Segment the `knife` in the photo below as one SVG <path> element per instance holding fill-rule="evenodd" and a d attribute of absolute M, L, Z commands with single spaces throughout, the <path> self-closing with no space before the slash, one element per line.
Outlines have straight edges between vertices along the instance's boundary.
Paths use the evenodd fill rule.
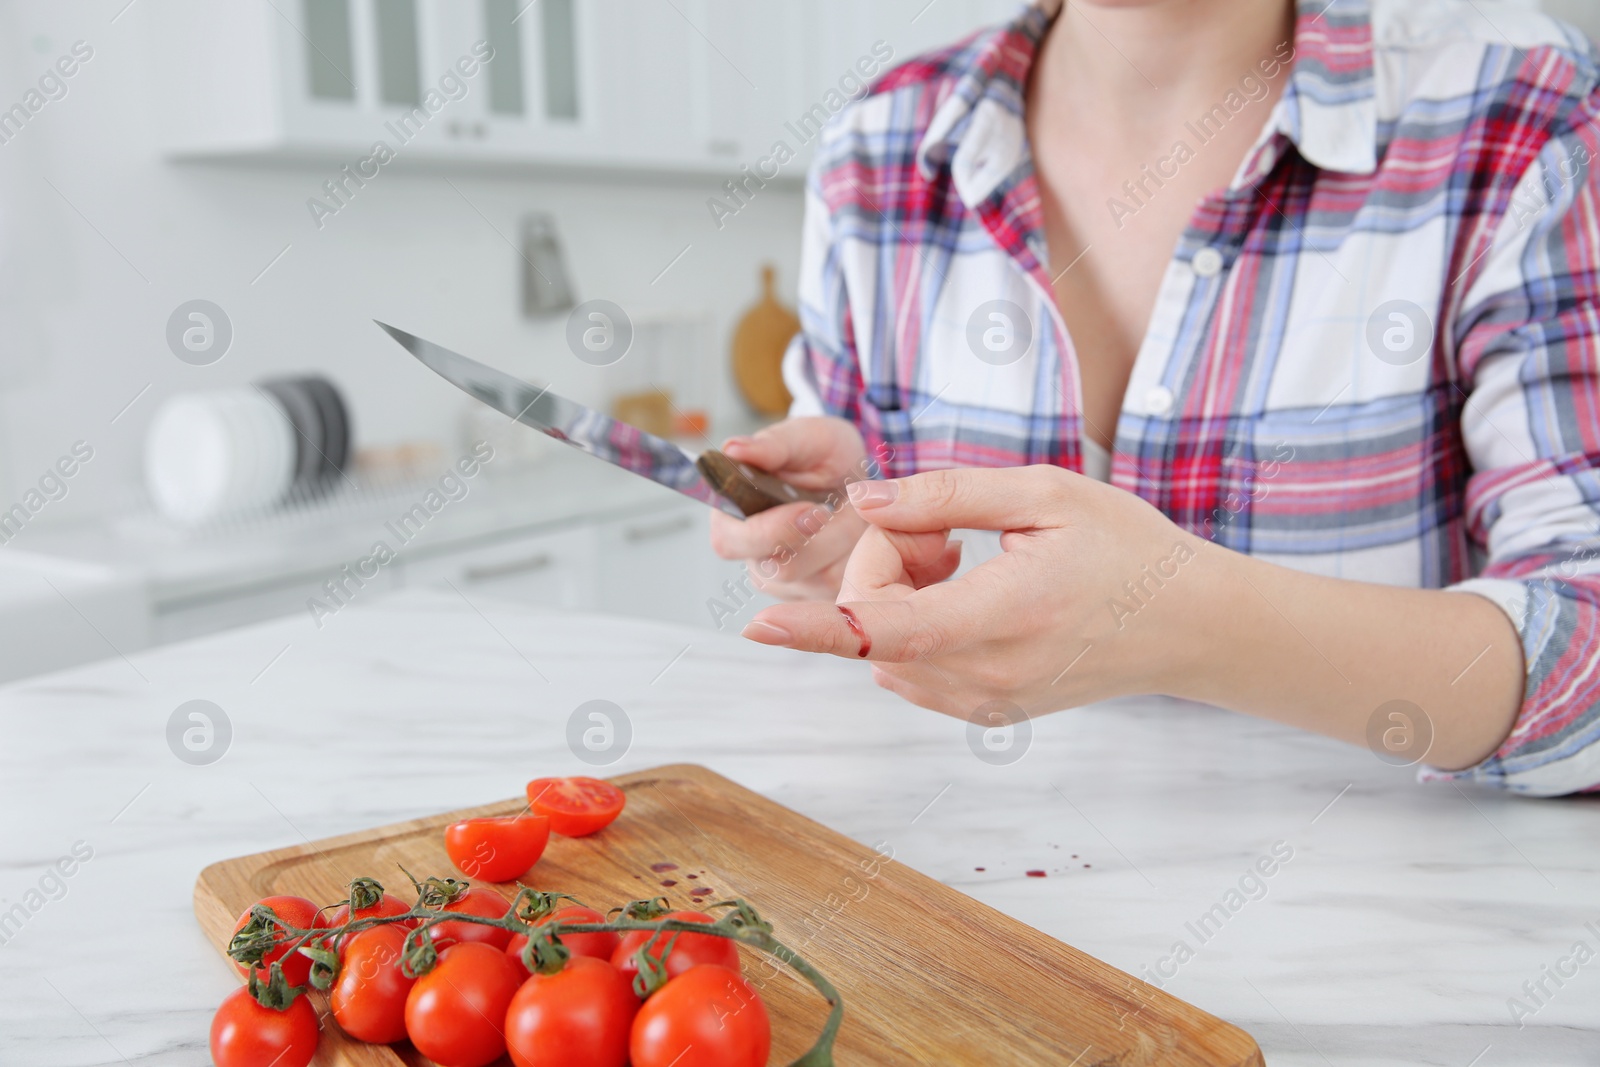
<path fill-rule="evenodd" d="M 665 486 L 737 518 L 744 518 L 784 503 L 807 500 L 836 511 L 843 498 L 842 490 L 825 493 L 799 489 L 767 472 L 739 462 L 712 448 L 696 456 L 681 446 L 529 383 L 375 319 L 376 323 L 422 363 L 459 388 L 506 415 L 572 447 Z"/>

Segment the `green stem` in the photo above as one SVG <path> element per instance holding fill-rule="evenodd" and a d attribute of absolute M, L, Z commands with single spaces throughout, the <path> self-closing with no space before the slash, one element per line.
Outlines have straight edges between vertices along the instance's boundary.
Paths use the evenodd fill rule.
<path fill-rule="evenodd" d="M 832 1051 L 843 1017 L 843 997 L 829 980 L 797 953 L 773 937 L 770 926 L 743 899 L 712 904 L 732 909 L 714 923 L 695 923 L 672 919 L 649 920 L 624 918 L 599 923 L 548 921 L 536 926 L 516 916 L 517 904 L 532 891 L 524 889 L 508 908 L 507 914 L 499 919 L 418 906 L 403 914 L 354 918 L 337 927 L 303 929 L 290 926 L 265 908 L 265 923 L 281 931 L 281 937 L 267 949 L 289 940 L 293 952 L 304 946 L 331 945 L 344 936 L 380 926 L 417 920 L 420 924 L 407 936 L 408 943 L 440 923 L 456 921 L 496 927 L 530 939 L 541 938 L 557 944 L 563 934 L 649 932 L 652 936 L 639 952 L 651 953 L 662 936 L 692 933 L 728 938 L 778 959 L 805 979 L 830 1004 L 830 1013 L 814 1045 L 788 1067 L 835 1067 Z M 246 924 L 230 942 L 228 954 L 243 964 L 258 964 L 262 951 L 250 960 L 251 946 L 260 948 L 260 929 Z"/>

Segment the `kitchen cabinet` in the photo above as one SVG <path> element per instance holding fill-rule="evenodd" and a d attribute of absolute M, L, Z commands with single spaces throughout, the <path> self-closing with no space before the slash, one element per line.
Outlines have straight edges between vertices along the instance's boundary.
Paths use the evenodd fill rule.
<path fill-rule="evenodd" d="M 154 643 L 163 644 L 192 639 L 278 617 L 298 615 L 311 622 L 326 621 L 327 615 L 319 615 L 316 605 L 335 614 L 344 607 L 327 593 L 325 585 L 336 573 L 329 571 L 271 578 L 250 586 L 230 588 L 218 593 L 166 601 L 152 606 L 151 614 Z M 360 589 L 346 583 L 347 603 L 366 603 L 400 587 L 394 567 L 386 567 L 364 580 Z"/>
<path fill-rule="evenodd" d="M 748 3 L 741 0 L 698 0 L 685 9 L 705 36 L 695 35 L 693 56 L 694 124 L 691 133 L 693 148 L 718 167 L 724 179 L 738 179 L 740 166 L 756 164 L 784 134 L 783 124 L 804 111 L 807 87 L 805 56 L 796 44 L 801 41 L 808 10 L 805 4 Z"/>
<path fill-rule="evenodd" d="M 598 530 L 600 561 L 597 609 L 608 613 L 639 616 L 735 633 L 761 608 L 778 602 L 773 598 L 756 593 L 749 585 L 744 562 L 718 559 L 709 549 L 710 510 L 690 502 L 653 515 L 604 524 Z"/>
<path fill-rule="evenodd" d="M 593 527 L 581 526 L 555 532 L 510 538 L 485 547 L 451 551 L 419 559 L 403 558 L 400 564 L 400 580 L 405 586 L 452 585 L 470 601 L 478 593 L 548 606 L 582 610 L 593 607 L 597 552 Z"/>
<path fill-rule="evenodd" d="M 218 4 L 213 0 L 157 0 L 152 58 L 164 86 L 158 112 L 168 153 L 177 158 L 304 159 L 348 165 L 368 179 L 388 160 L 371 160 L 375 142 L 384 141 L 396 161 L 537 164 L 680 171 L 726 168 L 750 138 L 740 125 L 752 123 L 753 86 L 731 83 L 727 57 L 746 53 L 742 38 L 758 29 L 741 7 L 721 0 L 301 0 L 295 2 Z"/>
<path fill-rule="evenodd" d="M 363 608 L 404 587 L 454 588 L 470 600 L 497 599 L 559 609 L 674 621 L 733 633 L 757 608 L 743 585 L 743 565 L 717 559 L 708 546 L 709 509 L 624 472 L 563 450 L 540 463 L 485 479 L 412 538 L 399 537 L 391 521 L 412 497 L 403 492 L 330 512 L 269 516 L 208 531 L 178 531 L 154 519 L 108 524 L 88 521 L 39 532 L 27 550 L 9 544 L 0 565 L 0 598 L 36 626 L 14 625 L 8 635 L 17 655 L 0 655 L 0 680 L 294 615 L 312 627 L 347 625 L 346 606 Z M 372 567 L 374 538 L 391 545 L 394 556 Z"/>
<path fill-rule="evenodd" d="M 1020 7 L 1019 0 L 807 0 L 805 7 L 809 14 L 802 25 L 799 49 L 806 57 L 805 84 L 806 106 L 817 101 L 828 88 L 836 88 L 842 76 L 853 69 L 858 59 L 872 54 L 873 45 L 880 41 L 893 51 L 888 66 L 899 65 L 917 55 L 951 45 L 981 27 L 999 23 L 1013 16 Z"/>
<path fill-rule="evenodd" d="M 599 564 L 595 606 L 602 611 L 701 625 L 710 621 L 703 601 L 715 592 L 720 567 L 708 547 L 709 510 L 690 503 L 657 513 L 605 524 L 596 530 Z"/>
<path fill-rule="evenodd" d="M 744 592 L 736 605 L 724 583 L 741 579 L 743 564 L 717 559 L 708 548 L 709 510 L 687 501 L 631 508 L 621 515 L 583 517 L 555 528 L 505 532 L 464 542 L 447 540 L 406 548 L 347 597 L 348 603 L 369 603 L 385 592 L 414 587 L 452 588 L 470 601 L 488 598 L 587 612 L 597 612 L 714 627 L 717 621 L 706 602 L 714 598 L 736 611 L 721 627 L 735 629 L 756 610 Z M 245 587 L 233 587 L 159 603 L 153 612 L 153 638 L 157 644 L 187 639 L 276 617 L 299 614 L 317 620 L 309 605 L 314 598 L 335 614 L 342 608 L 324 588 L 338 568 L 324 567 L 311 572 L 285 574 Z"/>
<path fill-rule="evenodd" d="M 582 0 L 281 0 L 268 3 L 217 3 L 213 0 L 153 0 L 152 59 L 164 90 L 158 98 L 163 143 L 172 157 L 296 159 L 335 163 L 369 179 L 393 160 L 514 158 L 531 150 L 550 160 L 598 155 L 605 142 L 586 104 L 593 96 L 591 51 L 583 46 L 596 35 Z M 374 147 L 381 140 L 393 157 L 374 159 Z"/>
<path fill-rule="evenodd" d="M 1012 12 L 1012 0 L 812 0 L 804 4 L 726 0 L 277 0 L 267 3 L 218 3 L 214 0 L 151 0 L 151 64 L 160 89 L 156 117 L 168 155 L 180 159 L 254 159 L 317 162 L 341 169 L 334 186 L 353 190 L 393 161 L 707 174 L 736 181 L 782 138 L 805 159 L 808 149 L 785 128 L 825 98 L 883 40 L 898 62 Z M 798 180 L 804 166 L 789 165 L 782 176 Z"/>
<path fill-rule="evenodd" d="M 583 522 L 562 531 L 510 537 L 488 546 L 469 549 L 452 548 L 430 556 L 402 561 L 399 570 L 404 587 L 453 584 L 470 601 L 476 594 L 540 605 L 714 627 L 716 621 L 706 602 L 716 597 L 731 605 L 723 584 L 742 575 L 743 565 L 718 559 L 708 549 L 709 510 L 687 500 L 623 516 Z M 747 606 L 737 617 L 740 622 L 757 609 Z"/>
<path fill-rule="evenodd" d="M 0 682 L 72 666 L 89 660 L 136 652 L 152 643 L 150 620 L 144 609 L 144 590 L 137 580 L 91 563 L 60 560 L 19 550 L 9 545 L 0 554 Z"/>

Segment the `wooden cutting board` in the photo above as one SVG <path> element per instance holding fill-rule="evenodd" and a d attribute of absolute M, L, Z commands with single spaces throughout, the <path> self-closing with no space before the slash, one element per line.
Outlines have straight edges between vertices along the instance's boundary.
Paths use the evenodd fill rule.
<path fill-rule="evenodd" d="M 759 414 L 780 417 L 787 413 L 792 398 L 782 378 L 782 360 L 790 340 L 801 329 L 798 317 L 777 300 L 775 288 L 776 269 L 768 263 L 761 270 L 762 294 L 758 302 L 745 313 L 736 327 L 731 346 L 732 367 L 736 383 L 746 401 Z"/>
<path fill-rule="evenodd" d="M 701 767 L 677 764 L 612 779 L 629 797 L 624 816 L 601 834 L 585 839 L 552 838 L 544 857 L 524 881 L 536 888 L 568 892 L 603 910 L 636 898 L 667 895 L 676 906 L 743 896 L 774 926 L 776 936 L 830 978 L 844 997 L 845 1019 L 835 1051 L 839 1066 L 981 1065 L 1262 1067 L 1261 1053 L 1247 1033 Z M 374 876 L 403 899 L 414 899 L 397 863 L 420 877 L 455 875 L 443 848 L 442 827 L 463 817 L 512 814 L 526 806 L 516 799 L 216 863 L 201 872 L 195 890 L 195 912 L 207 936 L 224 951 L 238 915 L 257 899 L 271 894 L 298 894 L 323 903 L 339 900 L 352 877 Z M 826 1002 L 786 968 L 775 976 L 759 954 L 743 949 L 746 973 L 759 987 L 773 1017 L 773 1065 L 786 1064 L 808 1048 L 826 1015 Z M 426 1067 L 428 1062 L 407 1045 L 372 1046 L 349 1040 L 329 1021 L 316 1063 L 329 1067 Z M 516 887 L 501 885 L 509 900 Z"/>

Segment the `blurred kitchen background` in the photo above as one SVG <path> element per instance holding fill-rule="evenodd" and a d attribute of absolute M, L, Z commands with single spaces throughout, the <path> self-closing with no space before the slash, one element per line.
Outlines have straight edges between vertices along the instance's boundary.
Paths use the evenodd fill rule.
<path fill-rule="evenodd" d="M 717 562 L 706 545 L 707 509 L 493 416 L 416 362 L 372 324 L 377 317 L 582 401 L 677 436 L 696 450 L 774 418 L 783 406 L 775 359 L 792 324 L 804 173 L 816 127 L 877 72 L 1011 14 L 1008 0 L 0 0 L 0 681 L 300 612 L 310 631 L 340 625 L 339 612 L 401 588 L 432 584 L 476 602 L 504 598 L 737 629 L 753 610 L 740 566 Z M 1544 8 L 1600 33 L 1600 4 L 1549 0 Z"/>

